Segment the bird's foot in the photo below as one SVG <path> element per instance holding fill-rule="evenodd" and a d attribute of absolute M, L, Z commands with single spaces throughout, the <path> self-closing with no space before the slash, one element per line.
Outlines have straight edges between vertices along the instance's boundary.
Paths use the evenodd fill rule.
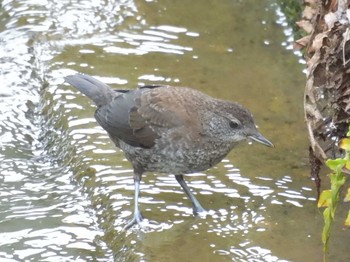
<path fill-rule="evenodd" d="M 193 214 L 196 216 L 202 217 L 206 217 L 206 216 L 208 213 L 202 206 L 198 205 L 194 207 L 193 210 Z"/>
<path fill-rule="evenodd" d="M 141 213 L 142 212 L 138 212 L 134 213 L 133 217 L 124 228 L 124 230 L 125 230 L 129 229 L 135 225 L 139 225 L 137 226 L 141 227 L 141 223 L 143 219 L 143 217 Z"/>

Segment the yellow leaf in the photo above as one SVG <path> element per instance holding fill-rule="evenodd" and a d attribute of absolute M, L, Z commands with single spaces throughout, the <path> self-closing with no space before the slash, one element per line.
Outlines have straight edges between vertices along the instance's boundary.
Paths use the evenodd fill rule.
<path fill-rule="evenodd" d="M 350 212 L 349 210 L 348 215 L 345 221 L 344 225 L 348 227 L 350 227 Z"/>
<path fill-rule="evenodd" d="M 339 147 L 347 151 L 350 151 L 350 138 L 344 138 L 342 139 L 341 139 L 339 143 Z"/>
<path fill-rule="evenodd" d="M 347 191 L 346 196 L 344 198 L 344 202 L 349 202 L 350 200 L 350 188 L 348 188 Z"/>
<path fill-rule="evenodd" d="M 345 168 L 348 170 L 350 170 L 350 160 L 348 159 L 345 165 Z M 345 173 L 349 173 L 347 172 L 345 171 Z"/>
<path fill-rule="evenodd" d="M 329 205 L 330 199 L 331 201 L 332 194 L 331 190 L 323 190 L 321 193 L 320 198 L 319 196 L 318 205 L 317 203 L 318 208 L 324 207 L 328 207 Z"/>

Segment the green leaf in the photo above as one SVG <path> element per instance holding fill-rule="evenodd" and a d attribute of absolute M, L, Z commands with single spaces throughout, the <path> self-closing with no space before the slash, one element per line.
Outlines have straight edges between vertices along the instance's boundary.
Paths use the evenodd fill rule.
<path fill-rule="evenodd" d="M 323 191 L 318 202 L 318 207 L 326 207 L 323 213 L 324 223 L 322 234 L 322 241 L 324 245 L 324 261 L 326 261 L 329 248 L 329 242 L 331 230 L 331 226 L 334 220 L 335 213 L 338 203 L 340 199 L 340 193 L 342 188 L 345 183 L 346 178 L 345 176 L 350 173 L 350 125 L 349 130 L 347 134 L 348 138 L 343 138 L 339 143 L 339 147 L 345 150 L 345 155 L 343 159 L 338 158 L 333 160 L 330 159 L 326 161 L 326 165 L 334 172 L 329 175 L 331 184 L 331 189 Z M 348 188 L 344 201 L 350 202 L 350 188 Z M 345 222 L 345 226 L 350 227 L 350 212 L 349 210 L 347 218 Z"/>
<path fill-rule="evenodd" d="M 344 184 L 346 180 L 344 174 L 342 173 L 336 174 L 332 173 L 334 174 L 330 174 L 331 186 L 331 190 L 333 193 L 337 193 Z"/>
<path fill-rule="evenodd" d="M 332 217 L 334 218 L 336 208 L 337 204 L 339 201 L 339 194 L 341 189 L 345 182 L 345 177 L 343 173 L 338 173 L 340 174 L 332 174 L 330 175 L 331 183 L 331 198 L 330 209 Z"/>
<path fill-rule="evenodd" d="M 339 170 L 346 164 L 346 160 L 344 159 L 336 158 L 338 159 L 329 159 L 326 161 L 326 165 L 332 170 L 339 173 Z"/>
<path fill-rule="evenodd" d="M 327 253 L 328 251 L 328 242 L 330 234 L 330 228 L 332 220 L 330 215 L 330 211 L 329 208 L 326 208 L 323 213 L 324 221 L 324 225 L 322 233 L 322 241 L 324 245 L 324 252 Z"/>

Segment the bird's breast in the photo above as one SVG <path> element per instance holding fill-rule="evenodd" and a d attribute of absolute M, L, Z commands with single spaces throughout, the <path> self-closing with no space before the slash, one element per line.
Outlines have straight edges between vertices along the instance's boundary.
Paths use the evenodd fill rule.
<path fill-rule="evenodd" d="M 228 154 L 232 147 L 226 144 L 200 141 L 191 141 L 181 140 L 171 143 L 166 139 L 158 139 L 155 146 L 149 149 L 133 147 L 126 144 L 121 145 L 122 150 L 124 151 L 128 159 L 136 166 L 142 166 L 145 171 L 178 174 L 184 174 L 204 171 L 212 167 L 218 163 Z"/>

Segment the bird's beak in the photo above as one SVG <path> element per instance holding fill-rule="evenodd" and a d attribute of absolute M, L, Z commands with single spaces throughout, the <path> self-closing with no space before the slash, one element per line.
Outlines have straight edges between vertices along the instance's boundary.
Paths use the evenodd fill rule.
<path fill-rule="evenodd" d="M 256 134 L 252 135 L 249 136 L 249 138 L 260 143 L 270 147 L 274 147 L 274 145 L 266 138 L 261 134 L 258 131 Z"/>

